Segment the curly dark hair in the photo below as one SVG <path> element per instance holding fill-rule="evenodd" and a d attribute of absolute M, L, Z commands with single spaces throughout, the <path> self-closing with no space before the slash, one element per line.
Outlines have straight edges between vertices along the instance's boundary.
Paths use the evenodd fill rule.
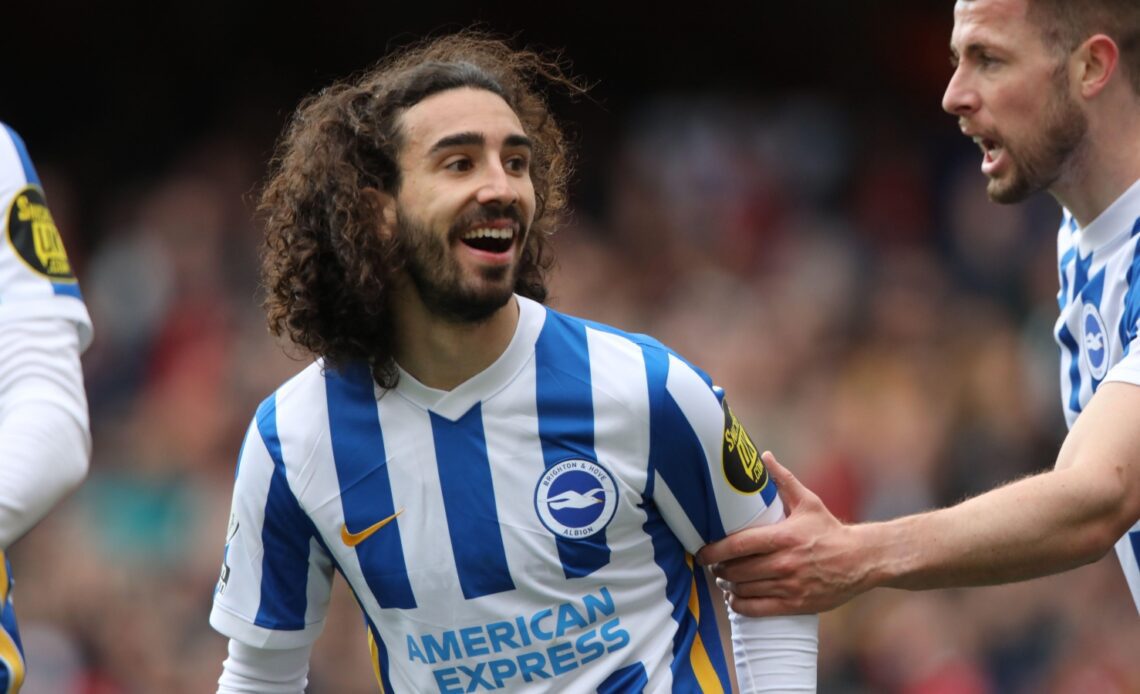
<path fill-rule="evenodd" d="M 302 101 L 279 140 L 257 208 L 266 228 L 261 267 L 269 329 L 336 368 L 351 362 L 367 362 L 380 385 L 394 386 L 397 373 L 391 358 L 392 330 L 386 294 L 402 262 L 397 244 L 378 233 L 379 205 L 369 187 L 396 196 L 401 183 L 398 155 L 401 142 L 400 117 L 405 110 L 433 94 L 460 87 L 482 88 L 501 96 L 514 111 L 533 144 L 531 172 L 536 198 L 535 216 L 521 258 L 515 292 L 541 302 L 546 298 L 545 276 L 552 263 L 548 239 L 566 209 L 570 158 L 564 136 L 536 85 L 540 83 L 562 87 L 574 95 L 586 91 L 556 60 L 529 50 L 515 50 L 501 40 L 479 32 L 467 31 L 426 41 L 393 54 L 359 76 L 341 81 Z"/>

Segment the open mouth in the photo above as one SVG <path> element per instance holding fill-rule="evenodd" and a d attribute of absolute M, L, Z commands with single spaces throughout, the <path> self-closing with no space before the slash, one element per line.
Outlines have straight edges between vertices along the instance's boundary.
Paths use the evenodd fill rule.
<path fill-rule="evenodd" d="M 496 228 L 482 227 L 472 229 L 467 232 L 459 239 L 466 245 L 474 249 L 491 253 L 504 253 L 512 247 L 515 233 L 513 228 Z"/>
<path fill-rule="evenodd" d="M 989 138 L 978 136 L 971 138 L 981 149 L 987 161 L 994 161 L 999 157 L 1003 150 L 1003 146 L 996 141 Z"/>

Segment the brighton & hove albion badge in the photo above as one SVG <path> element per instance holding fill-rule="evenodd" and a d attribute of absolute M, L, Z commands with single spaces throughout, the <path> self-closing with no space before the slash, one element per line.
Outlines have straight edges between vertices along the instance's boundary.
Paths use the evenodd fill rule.
<path fill-rule="evenodd" d="M 536 486 L 534 502 L 537 514 L 546 528 L 559 537 L 574 540 L 589 538 L 604 529 L 616 514 L 618 494 L 615 481 L 611 474 L 598 463 L 580 459 L 573 459 L 560 462 L 546 470 Z"/>

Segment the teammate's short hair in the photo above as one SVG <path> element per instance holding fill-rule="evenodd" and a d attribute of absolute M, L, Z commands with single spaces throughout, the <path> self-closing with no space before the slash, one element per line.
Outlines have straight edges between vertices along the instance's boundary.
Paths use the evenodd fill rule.
<path fill-rule="evenodd" d="M 1044 32 L 1047 45 L 1055 46 L 1067 54 L 1093 35 L 1102 33 L 1113 39 L 1120 51 L 1120 67 L 1136 93 L 1140 96 L 1140 3 L 1135 0 L 1028 0 L 1028 17 L 1040 26 Z"/>

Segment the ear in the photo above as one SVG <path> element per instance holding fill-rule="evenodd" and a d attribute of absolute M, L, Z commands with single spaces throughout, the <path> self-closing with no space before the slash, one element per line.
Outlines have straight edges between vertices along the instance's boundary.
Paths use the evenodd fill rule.
<path fill-rule="evenodd" d="M 1110 82 L 1117 69 L 1119 58 L 1119 48 L 1111 38 L 1103 34 L 1096 34 L 1088 39 L 1074 51 L 1073 56 L 1075 70 L 1072 74 L 1077 78 L 1081 95 L 1087 99 L 1097 96 Z"/>
<path fill-rule="evenodd" d="M 384 240 L 394 236 L 397 220 L 395 197 L 389 193 L 385 192 L 373 187 L 366 187 L 362 191 L 377 211 L 377 232 Z"/>

